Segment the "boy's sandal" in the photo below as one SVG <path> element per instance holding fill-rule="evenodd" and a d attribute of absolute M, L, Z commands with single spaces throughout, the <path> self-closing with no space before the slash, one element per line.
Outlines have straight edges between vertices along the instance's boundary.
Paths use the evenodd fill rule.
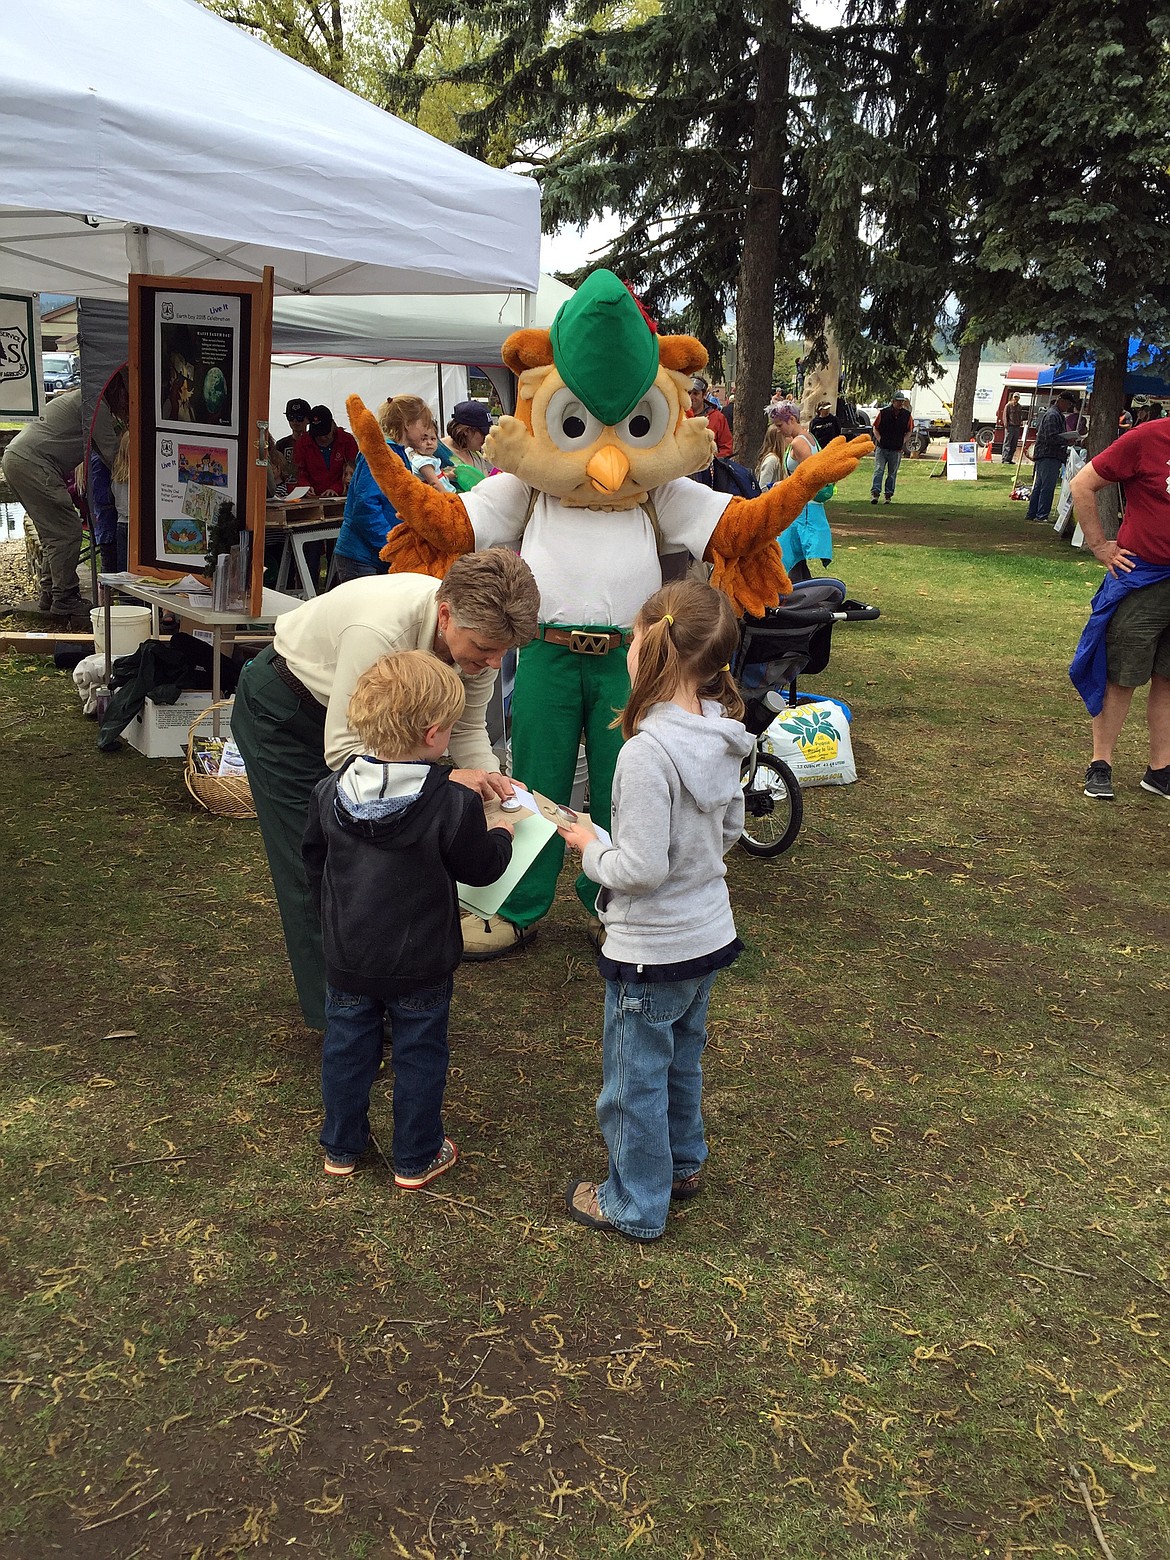
<path fill-rule="evenodd" d="M 672 1200 L 679 1201 L 691 1200 L 699 1195 L 702 1189 L 702 1171 L 697 1171 L 685 1177 L 672 1182 L 671 1195 Z"/>
<path fill-rule="evenodd" d="M 396 1187 L 406 1190 L 420 1190 L 452 1168 L 458 1161 L 458 1152 L 456 1144 L 449 1137 L 445 1137 L 438 1153 L 424 1169 L 414 1173 L 395 1170 L 393 1179 Z"/>

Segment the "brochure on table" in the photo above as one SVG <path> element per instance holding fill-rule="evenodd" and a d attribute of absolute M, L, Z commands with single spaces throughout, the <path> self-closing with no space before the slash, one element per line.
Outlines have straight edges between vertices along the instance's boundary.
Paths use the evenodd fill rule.
<path fill-rule="evenodd" d="M 496 914 L 512 890 L 527 873 L 542 849 L 557 832 L 557 824 L 578 819 L 591 823 L 587 815 L 574 813 L 538 793 L 531 792 L 515 782 L 517 807 L 506 809 L 498 799 L 484 804 L 489 828 L 503 819 L 511 825 L 514 831 L 512 855 L 508 867 L 499 879 L 483 887 L 474 887 L 461 883 L 456 884 L 458 897 L 464 908 L 487 919 Z M 604 843 L 609 843 L 609 834 L 592 823 Z"/>

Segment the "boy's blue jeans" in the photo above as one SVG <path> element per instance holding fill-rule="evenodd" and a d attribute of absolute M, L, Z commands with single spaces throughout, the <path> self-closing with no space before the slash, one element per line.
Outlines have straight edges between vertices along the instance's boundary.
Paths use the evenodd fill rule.
<path fill-rule="evenodd" d="M 370 1093 L 382 1060 L 386 1018 L 389 1022 L 394 1076 L 392 1161 L 396 1172 L 416 1175 L 430 1164 L 444 1143 L 441 1110 L 449 1060 L 448 1025 L 453 982 L 449 977 L 443 984 L 386 999 L 343 992 L 329 984 L 326 988 L 326 1022 L 322 1058 L 322 1095 L 325 1112 L 320 1142 L 331 1158 L 356 1159 L 368 1147 Z"/>
<path fill-rule="evenodd" d="M 603 1053 L 603 1086 L 597 1104 L 597 1117 L 609 1151 L 609 1175 L 597 1190 L 601 1213 L 626 1234 L 642 1239 L 654 1239 L 664 1231 L 673 1182 L 699 1171 L 707 1157 L 701 1109 L 701 1056 L 706 1043 L 706 1019 L 714 973 L 698 979 L 671 983 L 624 983 L 607 980 Z"/>

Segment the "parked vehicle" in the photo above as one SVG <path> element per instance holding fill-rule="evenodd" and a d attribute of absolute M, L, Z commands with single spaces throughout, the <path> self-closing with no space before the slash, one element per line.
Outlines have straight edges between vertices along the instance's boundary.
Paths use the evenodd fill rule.
<path fill-rule="evenodd" d="M 46 396 L 52 396 L 76 387 L 80 384 L 80 368 L 78 355 L 62 352 L 45 352 L 42 356 L 43 385 Z"/>

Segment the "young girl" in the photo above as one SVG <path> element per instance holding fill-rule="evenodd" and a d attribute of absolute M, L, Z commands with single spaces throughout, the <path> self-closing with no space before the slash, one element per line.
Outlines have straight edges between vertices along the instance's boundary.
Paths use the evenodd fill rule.
<path fill-rule="evenodd" d="M 744 815 L 739 771 L 752 742 L 739 720 L 744 707 L 728 670 L 739 636 L 729 599 L 706 584 L 686 579 L 666 586 L 647 601 L 638 614 L 627 657 L 632 689 L 620 721 L 625 741 L 616 765 L 612 798 L 613 843 L 603 843 L 593 829 L 579 822 L 560 831 L 571 848 L 582 851 L 584 871 L 602 886 L 597 907 L 607 933 L 598 966 L 606 981 L 602 1090 L 596 1112 L 609 1152 L 608 1177 L 600 1184 L 573 1179 L 565 1191 L 569 1217 L 594 1229 L 648 1241 L 662 1235 L 670 1202 L 696 1196 L 707 1151 L 701 1114 L 701 1057 L 706 1041 L 706 1016 L 713 978 L 742 952 L 731 914 L 723 858 L 742 832 Z"/>
<path fill-rule="evenodd" d="M 438 451 L 439 442 L 437 430 L 432 423 L 428 428 L 417 428 L 408 445 L 408 456 L 415 475 L 428 484 L 443 491 L 453 493 L 457 490 L 447 476 Z"/>
<path fill-rule="evenodd" d="M 794 582 L 810 579 L 809 559 L 819 558 L 826 567 L 832 560 L 832 539 L 823 500 L 818 493 L 779 536 L 783 564 Z M 779 431 L 782 456 L 780 475 L 791 475 L 799 464 L 820 450 L 820 444 L 801 426 L 799 406 L 789 401 L 782 401 L 769 406 L 770 434 L 773 428 Z M 820 490 L 827 496 L 830 489 Z"/>
<path fill-rule="evenodd" d="M 785 449 L 784 436 L 778 424 L 770 420 L 757 457 L 757 477 L 761 490 L 766 491 L 784 476 L 783 459 Z"/>

